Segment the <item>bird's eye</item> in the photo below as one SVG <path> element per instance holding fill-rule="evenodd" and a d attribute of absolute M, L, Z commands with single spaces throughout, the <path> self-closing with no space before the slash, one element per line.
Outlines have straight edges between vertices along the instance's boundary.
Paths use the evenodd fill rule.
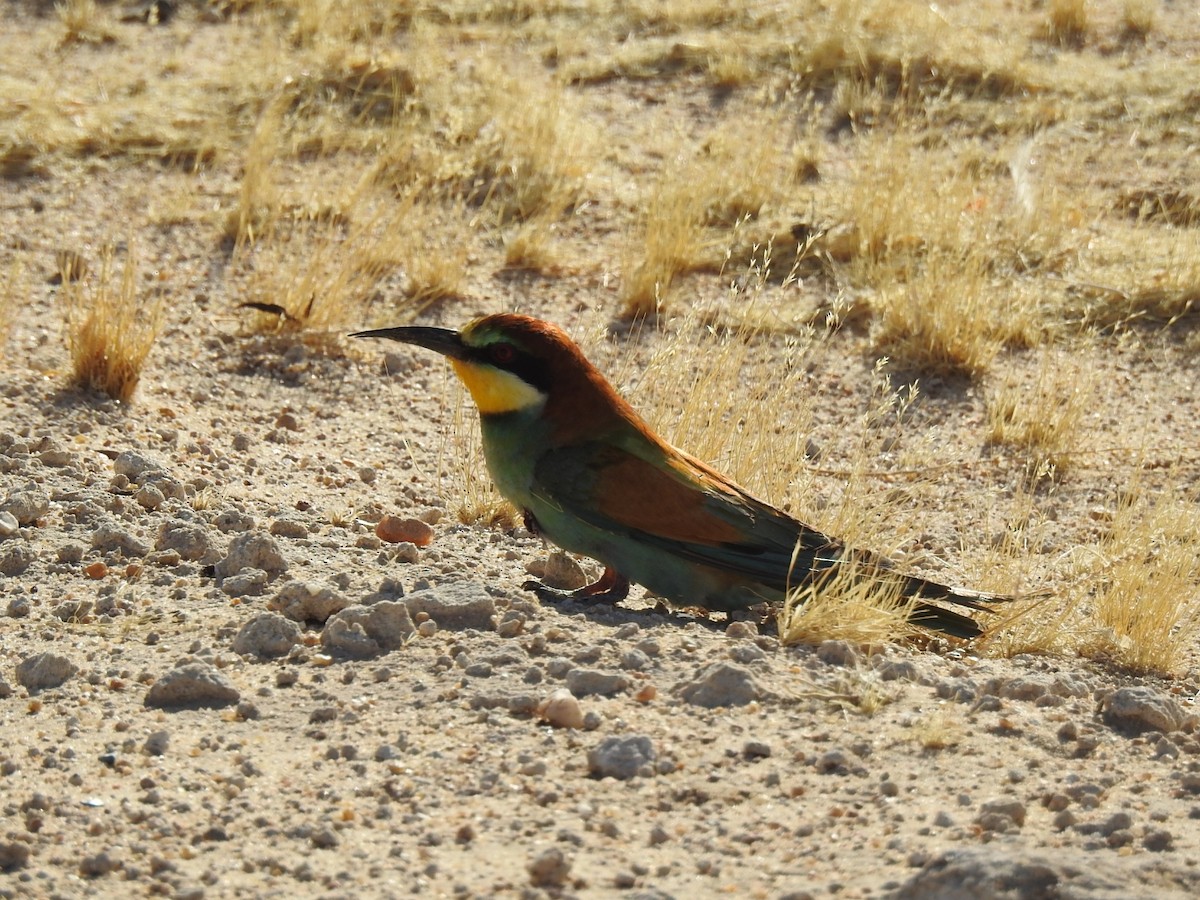
<path fill-rule="evenodd" d="M 505 343 L 498 343 L 491 346 L 489 353 L 492 362 L 499 365 L 506 365 L 512 363 L 516 356 L 516 350 L 511 344 Z"/>

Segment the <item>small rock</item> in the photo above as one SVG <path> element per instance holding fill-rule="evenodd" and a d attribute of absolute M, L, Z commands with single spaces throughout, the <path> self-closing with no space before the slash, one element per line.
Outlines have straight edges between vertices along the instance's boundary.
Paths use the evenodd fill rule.
<path fill-rule="evenodd" d="M 1149 730 L 1167 733 L 1174 731 L 1190 731 L 1196 729 L 1196 716 L 1186 714 L 1176 701 L 1163 692 L 1149 686 L 1131 686 L 1118 689 L 1104 698 L 1101 707 L 1102 717 L 1107 724 L 1116 729 L 1132 733 L 1138 733 Z"/>
<path fill-rule="evenodd" d="M 761 697 L 763 693 L 752 673 L 747 669 L 736 664 L 722 661 L 713 663 L 701 668 L 691 681 L 680 684 L 675 690 L 685 701 L 700 706 L 710 708 L 743 706 Z"/>
<path fill-rule="evenodd" d="M 7 510 L 0 510 L 0 539 L 6 538 L 16 534 L 19 530 L 20 524 L 14 514 Z"/>
<path fill-rule="evenodd" d="M 272 612 L 264 612 L 253 617 L 242 626 L 235 638 L 233 644 L 233 651 L 242 655 L 249 655 L 265 658 L 279 657 L 287 654 L 293 646 L 299 642 L 301 634 L 300 626 L 296 622 Z"/>
<path fill-rule="evenodd" d="M 1018 828 L 1024 825 L 1026 814 L 1026 807 L 1018 800 L 1005 798 L 985 802 L 981 807 L 977 822 L 986 830 L 1002 831 L 1007 830 L 1001 820 L 1006 820 Z M 993 825 L 998 824 L 1002 827 L 988 828 L 989 824 Z"/>
<path fill-rule="evenodd" d="M 23 686 L 31 693 L 58 687 L 77 673 L 78 669 L 67 657 L 47 652 L 43 652 L 24 658 L 16 667 L 15 674 L 17 682 Z"/>
<path fill-rule="evenodd" d="M 30 849 L 28 844 L 22 841 L 0 841 L 0 871 L 7 872 L 22 868 L 27 865 L 30 854 Z"/>
<path fill-rule="evenodd" d="M 1164 829 L 1149 829 L 1143 837 L 1143 845 L 1146 850 L 1153 852 L 1164 852 L 1173 849 L 1173 835 Z"/>
<path fill-rule="evenodd" d="M 313 582 L 291 581 L 284 585 L 275 597 L 267 603 L 267 608 L 281 613 L 289 619 L 298 622 L 326 622 L 330 617 L 351 605 L 350 600 L 327 585 Z"/>
<path fill-rule="evenodd" d="M 258 596 L 264 593 L 268 580 L 268 573 L 260 569 L 247 567 L 241 570 L 237 574 L 223 579 L 220 584 L 221 590 L 230 597 Z"/>
<path fill-rule="evenodd" d="M 273 521 L 269 528 L 269 533 L 274 536 L 292 539 L 299 539 L 308 537 L 309 533 L 309 529 L 301 522 L 291 519 L 281 518 Z"/>
<path fill-rule="evenodd" d="M 532 884 L 537 887 L 552 888 L 560 887 L 566 883 L 572 866 L 572 861 L 558 847 L 551 847 L 538 853 L 528 862 L 526 867 Z"/>
<path fill-rule="evenodd" d="M 181 520 L 174 520 L 163 523 L 159 528 L 155 543 L 155 549 L 161 551 L 176 551 L 181 559 L 212 564 L 218 557 L 211 543 L 208 530 L 197 524 Z"/>
<path fill-rule="evenodd" d="M 853 645 L 843 640 L 825 640 L 818 647 L 816 653 L 818 658 L 827 665 L 852 666 L 860 661 L 861 655 Z"/>
<path fill-rule="evenodd" d="M 258 569 L 273 577 L 287 571 L 287 564 L 275 539 L 267 534 L 259 532 L 243 532 L 232 539 L 226 556 L 215 564 L 217 577 L 222 579 L 235 575 L 247 568 Z"/>
<path fill-rule="evenodd" d="M 182 708 L 219 707 L 238 702 L 240 693 L 228 678 L 214 667 L 206 663 L 186 663 L 170 670 L 162 676 L 151 686 L 144 699 L 144 706 L 168 709 Z"/>
<path fill-rule="evenodd" d="M 588 751 L 587 758 L 589 773 L 597 778 L 612 777 L 621 780 L 631 779 L 646 770 L 653 771 L 652 767 L 657 755 L 651 739 L 644 735 L 630 735 L 605 738 L 599 744 Z"/>
<path fill-rule="evenodd" d="M 33 481 L 24 486 L 10 490 L 0 505 L 0 512 L 8 513 L 18 524 L 24 526 L 33 524 L 41 517 L 47 514 L 49 507 L 49 495 Z"/>
<path fill-rule="evenodd" d="M 583 711 L 577 698 L 568 689 L 558 689 L 553 692 L 540 703 L 537 708 L 537 714 L 539 718 L 554 727 L 581 730 L 584 723 Z"/>
<path fill-rule="evenodd" d="M 542 565 L 540 577 L 546 586 L 560 590 L 574 590 L 584 586 L 589 582 L 586 574 L 576 559 L 567 553 L 561 550 L 550 553 Z"/>
<path fill-rule="evenodd" d="M 95 878 L 109 874 L 121 867 L 121 863 L 106 851 L 102 851 L 99 853 L 85 856 L 80 860 L 79 867 L 80 874 L 86 877 Z"/>
<path fill-rule="evenodd" d="M 91 543 L 92 548 L 101 552 L 120 552 L 129 557 L 142 557 L 149 553 L 151 548 L 128 530 L 112 520 L 108 520 L 101 523 L 92 534 Z"/>
<path fill-rule="evenodd" d="M 163 756 L 169 748 L 170 738 L 169 732 L 163 730 L 159 730 L 148 735 L 143 745 L 143 752 L 150 756 Z"/>
<path fill-rule="evenodd" d="M 630 682 L 628 677 L 621 674 L 605 672 L 599 670 L 574 668 L 567 672 L 565 680 L 568 688 L 575 697 L 582 697 L 591 695 L 612 696 L 628 688 Z"/>
<path fill-rule="evenodd" d="M 383 541 L 395 544 L 407 542 L 419 547 L 429 546 L 433 542 L 434 530 L 425 522 L 416 518 L 404 518 L 388 515 L 380 519 L 375 528 L 375 534 Z"/>
<path fill-rule="evenodd" d="M 329 652 L 362 659 L 377 656 L 392 650 L 399 649 L 415 631 L 409 610 L 403 601 L 382 601 L 369 606 L 354 605 L 343 609 L 328 620 L 321 634 L 322 647 Z"/>
<path fill-rule="evenodd" d="M 37 560 L 37 554 L 33 547 L 24 541 L 7 543 L 0 550 L 0 574 L 7 576 L 14 576 L 22 574 Z"/>
<path fill-rule="evenodd" d="M 128 450 L 119 454 L 114 461 L 114 473 L 126 477 L 131 482 L 142 483 L 148 473 L 165 473 L 165 467 L 157 461 L 136 451 Z"/>
<path fill-rule="evenodd" d="M 423 612 L 437 623 L 440 628 L 453 630 L 460 629 L 492 630 L 496 610 L 494 600 L 481 583 L 468 581 L 448 584 L 416 591 L 404 599 L 410 614 L 414 617 Z"/>
<path fill-rule="evenodd" d="M 134 496 L 135 501 L 146 510 L 152 511 L 156 510 L 162 505 L 166 498 L 158 486 L 152 483 L 148 483 L 139 487 Z"/>

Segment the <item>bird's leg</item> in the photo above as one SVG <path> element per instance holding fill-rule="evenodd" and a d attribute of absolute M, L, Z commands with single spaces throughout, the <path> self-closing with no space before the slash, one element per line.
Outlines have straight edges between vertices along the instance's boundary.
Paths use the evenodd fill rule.
<path fill-rule="evenodd" d="M 614 603 L 621 601 L 627 597 L 630 586 L 630 581 L 611 567 L 606 567 L 599 579 L 593 583 L 573 591 L 572 596 L 578 599 L 584 599 Z"/>
<path fill-rule="evenodd" d="M 597 581 L 573 591 L 561 591 L 547 586 L 538 581 L 530 580 L 523 583 L 523 589 L 530 591 L 542 599 L 550 602 L 571 599 L 592 602 L 605 602 L 614 604 L 627 597 L 630 586 L 629 580 L 610 567 L 606 567 L 605 571 Z"/>

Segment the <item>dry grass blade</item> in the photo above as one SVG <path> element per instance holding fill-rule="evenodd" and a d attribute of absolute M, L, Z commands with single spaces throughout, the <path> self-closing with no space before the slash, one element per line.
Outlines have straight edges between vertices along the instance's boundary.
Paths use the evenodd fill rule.
<path fill-rule="evenodd" d="M 81 387 L 102 392 L 123 403 L 130 400 L 139 382 L 146 359 L 156 339 L 162 323 L 161 303 L 146 304 L 138 295 L 137 267 L 132 248 L 125 258 L 118 284 L 114 276 L 114 254 L 110 246 L 103 252 L 101 269 L 95 284 L 64 278 L 62 289 L 67 306 L 68 339 L 72 365 L 72 380 Z"/>
<path fill-rule="evenodd" d="M 791 592 L 778 619 L 779 637 L 784 644 L 817 644 L 825 640 L 845 640 L 857 645 L 873 647 L 896 642 L 917 632 L 909 620 L 914 601 L 903 595 L 901 581 L 881 575 L 877 567 L 848 561 L 831 569 L 821 577 Z"/>
<path fill-rule="evenodd" d="M 1200 635 L 1200 517 L 1195 498 L 1168 494 L 1154 499 L 1127 503 L 1118 508 L 1109 533 L 1102 546 L 1103 567 L 1098 574 L 1098 590 L 1094 602 L 1096 619 L 1109 630 L 1082 651 L 1087 655 L 1106 658 L 1131 671 L 1169 675 L 1179 672 Z"/>

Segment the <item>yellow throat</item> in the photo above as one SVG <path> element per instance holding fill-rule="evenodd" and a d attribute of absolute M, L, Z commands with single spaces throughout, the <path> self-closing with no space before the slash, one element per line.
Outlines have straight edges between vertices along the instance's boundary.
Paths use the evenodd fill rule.
<path fill-rule="evenodd" d="M 510 413 L 544 404 L 546 396 L 514 374 L 493 368 L 461 360 L 450 359 L 453 369 L 469 390 L 480 413 L 484 415 Z"/>

